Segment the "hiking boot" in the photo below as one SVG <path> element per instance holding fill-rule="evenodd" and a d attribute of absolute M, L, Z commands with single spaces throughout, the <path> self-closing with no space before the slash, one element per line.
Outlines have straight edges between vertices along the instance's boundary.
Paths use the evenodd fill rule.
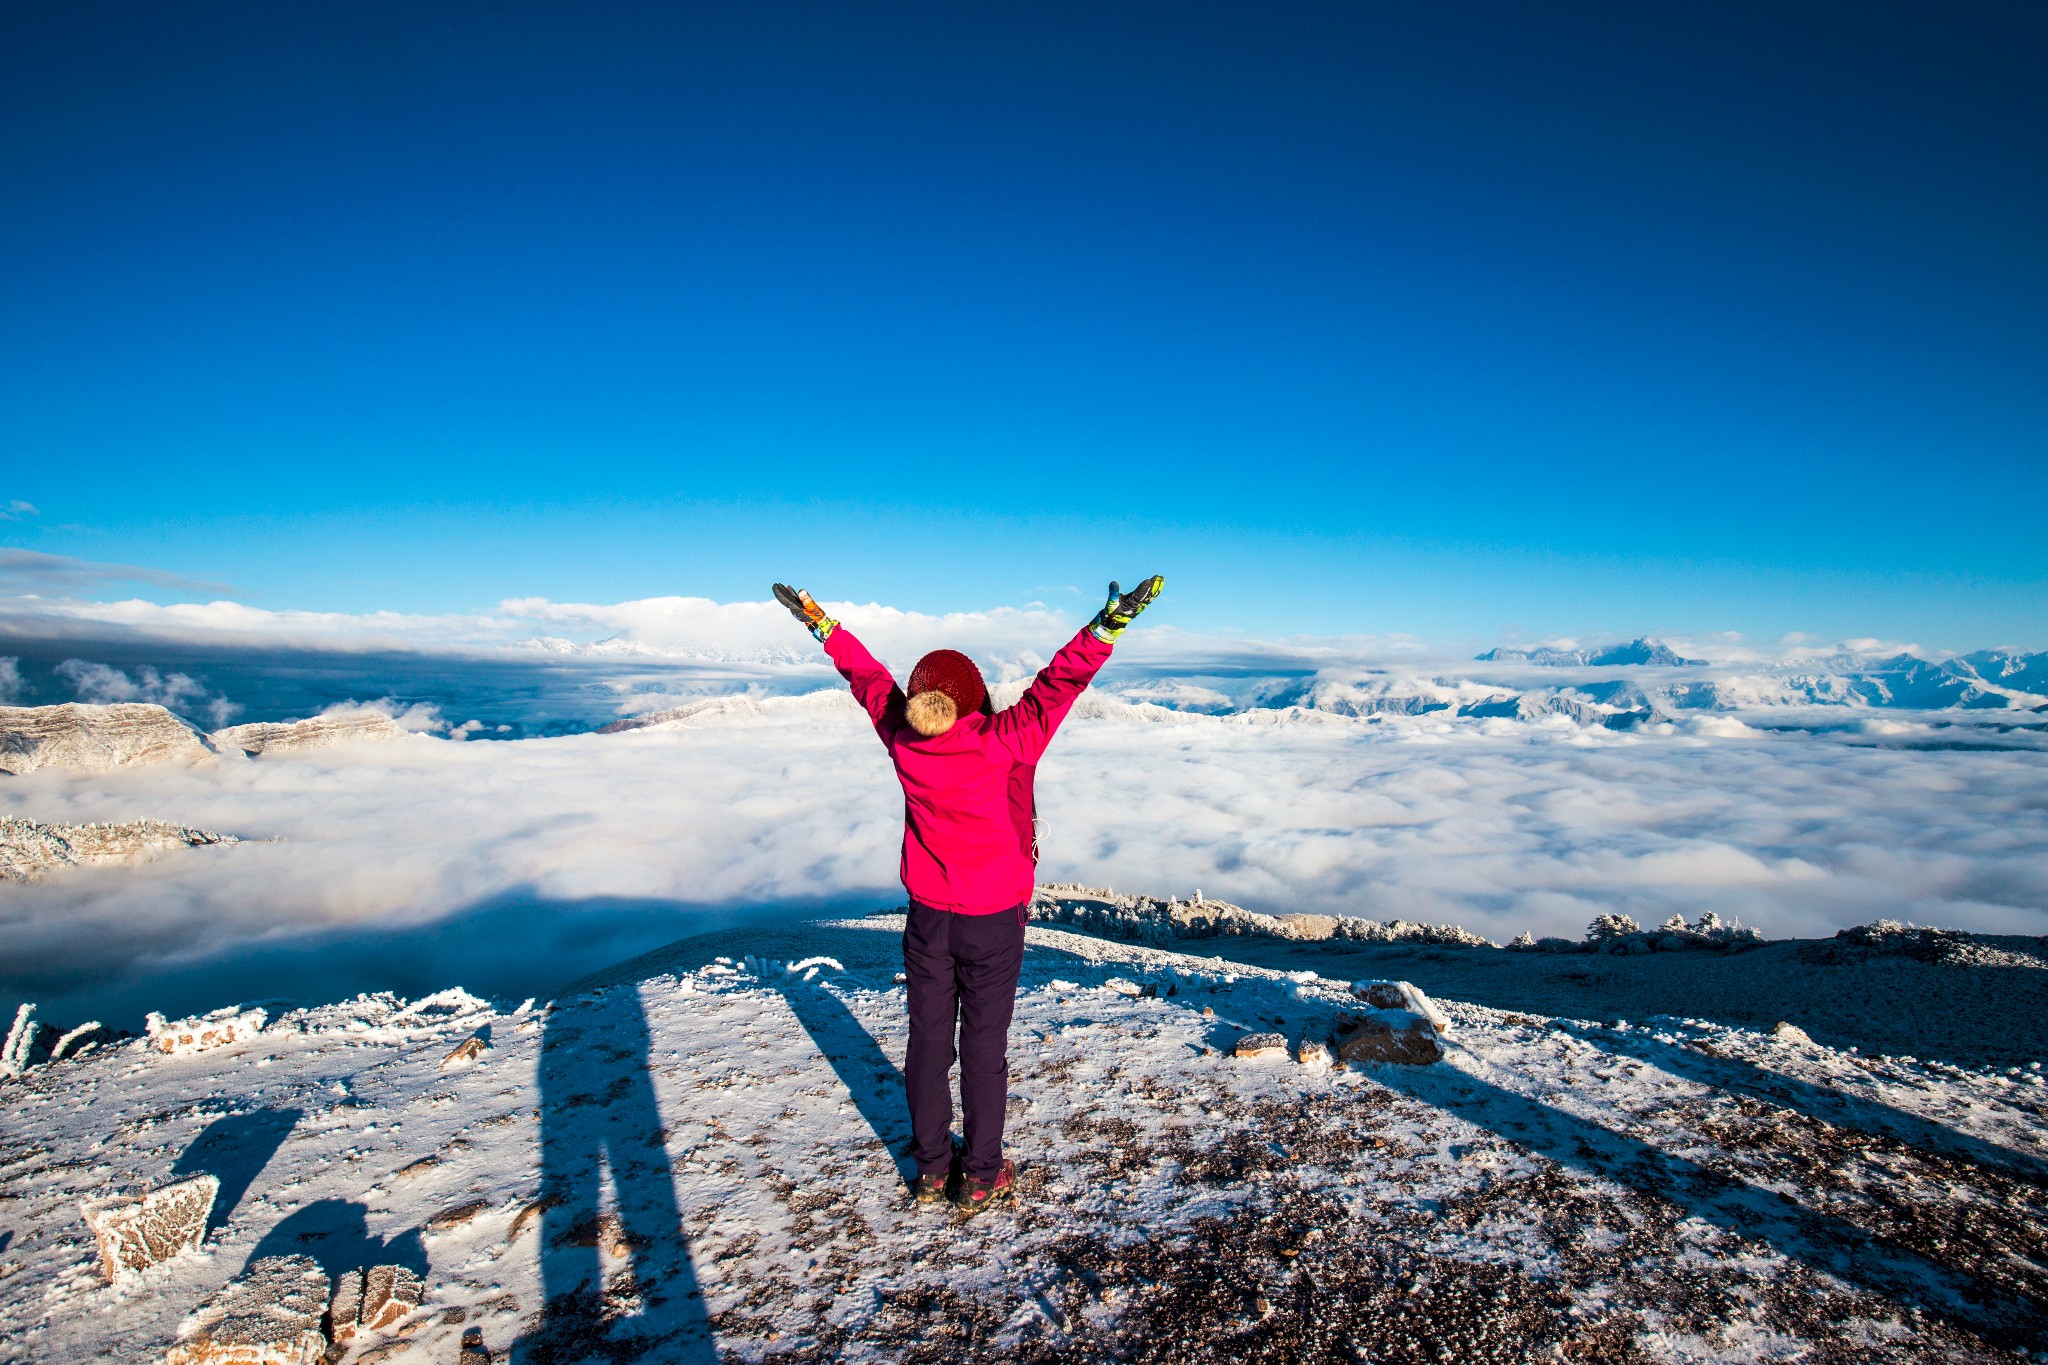
<path fill-rule="evenodd" d="M 988 1179 L 964 1178 L 953 1200 L 954 1206 L 961 1214 L 970 1216 L 1001 1200 L 1014 1198 L 1016 1183 L 1014 1162 L 1006 1159 L 997 1175 Z"/>
<path fill-rule="evenodd" d="M 924 1205 L 940 1202 L 946 1198 L 949 1179 L 947 1174 L 924 1174 L 920 1173 L 915 1179 L 912 1185 L 912 1192 L 915 1204 Z"/>

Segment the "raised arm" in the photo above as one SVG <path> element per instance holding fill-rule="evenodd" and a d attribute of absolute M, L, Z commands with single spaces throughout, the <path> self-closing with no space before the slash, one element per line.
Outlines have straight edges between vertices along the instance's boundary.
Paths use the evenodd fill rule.
<path fill-rule="evenodd" d="M 1154 575 L 1129 593 L 1121 593 L 1115 581 L 1110 584 L 1109 599 L 1100 613 L 1056 654 L 1050 665 L 1041 670 L 1018 702 L 997 716 L 993 733 L 1021 763 L 1035 764 L 1078 697 L 1109 658 L 1117 637 L 1163 588 L 1163 577 Z"/>
<path fill-rule="evenodd" d="M 1077 698 L 1112 654 L 1112 645 L 1084 626 L 1037 675 L 1018 702 L 996 715 L 993 728 L 996 739 L 1021 763 L 1035 765 Z"/>
<path fill-rule="evenodd" d="M 903 723 L 905 697 L 893 677 L 845 627 L 837 626 L 824 640 L 825 651 L 850 686 L 853 694 L 867 712 L 879 735 L 886 741 L 892 731 Z"/>
<path fill-rule="evenodd" d="M 904 698 L 893 677 L 843 626 L 825 613 L 808 592 L 777 583 L 772 586 L 776 599 L 824 645 L 827 655 L 848 682 L 855 697 L 866 710 L 878 733 L 887 741 L 890 731 L 902 722 Z"/>

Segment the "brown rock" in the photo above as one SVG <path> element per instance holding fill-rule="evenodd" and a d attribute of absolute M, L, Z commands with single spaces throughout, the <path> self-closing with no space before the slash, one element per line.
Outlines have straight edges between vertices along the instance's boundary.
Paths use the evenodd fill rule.
<path fill-rule="evenodd" d="M 466 1225 L 489 1207 L 487 1201 L 475 1200 L 449 1209 L 435 1215 L 426 1221 L 425 1228 L 431 1232 L 446 1232 Z"/>
<path fill-rule="evenodd" d="M 548 1210 L 558 1206 L 563 1202 L 560 1197 L 551 1195 L 536 1200 L 526 1205 L 514 1219 L 505 1239 L 508 1243 L 515 1240 Z"/>
<path fill-rule="evenodd" d="M 395 1174 L 399 1178 L 414 1179 L 427 1173 L 440 1164 L 440 1157 L 433 1155 L 429 1155 L 400 1168 Z"/>
<path fill-rule="evenodd" d="M 1353 995 L 1377 1009 L 1409 1009 L 1409 1000 L 1401 983 L 1385 981 L 1354 982 L 1351 989 Z"/>
<path fill-rule="evenodd" d="M 420 1277 L 410 1269 L 396 1265 L 377 1265 L 365 1272 L 359 1320 L 362 1329 L 382 1332 L 390 1329 L 417 1310 L 423 1298 L 424 1285 Z"/>
<path fill-rule="evenodd" d="M 1345 1062 L 1389 1062 L 1420 1065 L 1438 1062 L 1442 1054 L 1436 1031 L 1424 1017 L 1407 1010 L 1385 1009 L 1357 1018 L 1354 1026 L 1339 1037 L 1336 1057 Z"/>
<path fill-rule="evenodd" d="M 90 1203 L 83 1208 L 84 1219 L 95 1235 L 102 1271 L 111 1283 L 202 1245 L 219 1182 L 213 1175 L 200 1175 L 160 1188 L 138 1198 L 119 1198 Z"/>
<path fill-rule="evenodd" d="M 1276 1033 L 1253 1033 L 1244 1036 L 1238 1040 L 1233 1050 L 1233 1055 L 1240 1059 L 1286 1058 L 1288 1051 L 1287 1041 L 1283 1035 Z"/>
<path fill-rule="evenodd" d="M 439 1069 L 445 1070 L 468 1065 L 476 1061 L 490 1046 L 484 1035 L 480 1032 L 466 1038 L 446 1055 L 439 1065 Z"/>
<path fill-rule="evenodd" d="M 358 1330 L 362 1300 L 363 1272 L 359 1270 L 349 1270 L 341 1274 L 336 1281 L 328 1312 L 329 1334 L 335 1343 L 344 1343 L 353 1339 Z"/>

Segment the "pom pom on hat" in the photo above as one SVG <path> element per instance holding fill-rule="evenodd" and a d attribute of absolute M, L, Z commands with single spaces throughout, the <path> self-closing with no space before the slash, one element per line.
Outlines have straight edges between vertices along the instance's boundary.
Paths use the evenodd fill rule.
<path fill-rule="evenodd" d="M 949 695 L 941 691 L 934 690 L 919 693 L 910 699 L 906 709 L 906 721 L 919 735 L 929 738 L 943 734 L 953 726 L 958 716 L 957 706 Z"/>
<path fill-rule="evenodd" d="M 980 710 L 987 699 L 986 685 L 976 665 L 965 655 L 955 650 L 936 650 L 925 655 L 913 669 L 908 686 L 909 700 L 906 717 L 911 726 L 923 737 L 933 737 L 948 731 L 960 716 Z"/>

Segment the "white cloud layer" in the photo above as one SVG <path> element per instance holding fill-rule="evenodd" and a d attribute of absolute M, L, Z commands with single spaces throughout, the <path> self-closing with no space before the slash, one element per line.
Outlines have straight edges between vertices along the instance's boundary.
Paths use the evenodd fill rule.
<path fill-rule="evenodd" d="M 130 672 L 100 663 L 68 658 L 55 665 L 54 673 L 72 686 L 75 701 L 95 705 L 137 702 L 157 704 L 181 715 L 201 715 L 216 728 L 228 723 L 242 708 L 224 696 L 210 695 L 206 687 L 185 673 L 175 671 L 164 673 L 146 664 Z"/>
<path fill-rule="evenodd" d="M 1722 718 L 1670 734 L 1620 734 L 1555 722 L 1262 724 L 1192 716 L 1150 725 L 1127 718 L 1072 719 L 1039 772 L 1044 877 L 1181 895 L 1199 889 L 1256 908 L 1460 923 L 1501 941 L 1520 931 L 1577 937 L 1594 914 L 1615 909 L 1647 922 L 1714 911 L 1778 937 L 1815 935 L 1881 917 L 2000 932 L 2048 933 L 2048 777 L 2034 752 L 1886 751 L 1805 735 L 1761 735 Z M 482 989 L 567 977 L 651 945 L 617 940 L 619 924 L 638 915 L 657 939 L 680 936 L 721 909 L 894 905 L 901 801 L 871 730 L 837 699 L 730 714 L 688 729 L 487 744 L 416 740 L 201 767 L 143 769 L 89 777 L 42 771 L 0 784 L 0 812 L 53 822 L 163 818 L 273 842 L 181 853 L 146 868 L 81 870 L 33 887 L 0 886 L 5 993 L 140 1010 L 294 993 L 289 976 L 215 973 L 203 999 L 158 1000 L 130 985 L 324 933 L 340 952 L 424 955 L 405 969 Z M 504 942 L 461 938 L 456 929 L 485 909 L 540 904 Z"/>

